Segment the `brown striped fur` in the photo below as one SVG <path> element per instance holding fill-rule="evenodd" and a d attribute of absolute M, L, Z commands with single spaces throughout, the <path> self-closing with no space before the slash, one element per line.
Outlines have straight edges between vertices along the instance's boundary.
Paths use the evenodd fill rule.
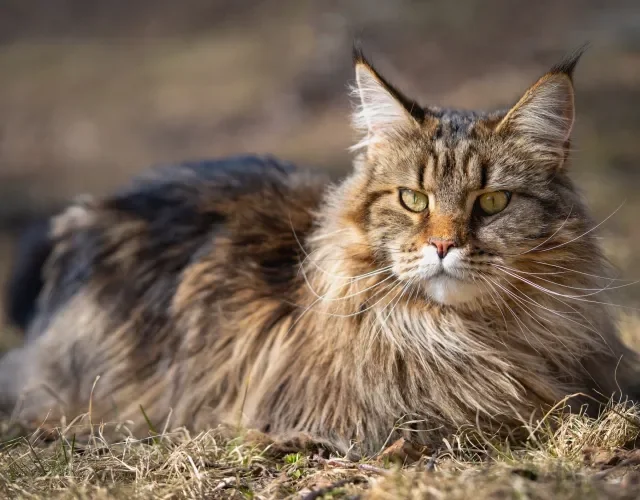
<path fill-rule="evenodd" d="M 33 424 L 69 419 L 91 408 L 92 421 L 127 421 L 138 434 L 146 425 L 140 406 L 155 424 L 203 429 L 221 423 L 239 423 L 281 436 L 309 436 L 343 451 L 376 452 L 386 441 L 402 435 L 430 444 L 462 425 L 479 423 L 485 428 L 510 427 L 577 391 L 603 400 L 615 393 L 635 396 L 635 356 L 620 343 L 605 295 L 608 267 L 593 236 L 591 220 L 568 174 L 568 144 L 573 115 L 572 73 L 577 57 L 549 71 L 509 112 L 481 113 L 420 107 L 395 89 L 357 52 L 356 125 L 362 133 L 352 175 L 334 187 L 324 177 L 266 158 L 247 157 L 163 168 L 110 198 L 77 202 L 52 220 L 48 237 L 52 248 L 43 271 L 44 282 L 24 346 L 6 355 L 0 365 L 0 405 L 17 419 Z M 456 262 L 447 275 L 431 273 L 431 238 L 451 239 Z M 513 195 L 505 211 L 490 217 L 478 213 L 477 196 L 495 190 L 509 190 Z M 430 208 L 416 214 L 400 204 L 400 187 L 427 194 Z M 594 412 L 598 404 L 577 398 L 573 406 L 588 402 Z M 396 427 L 401 418 L 414 421 L 410 426 Z"/>

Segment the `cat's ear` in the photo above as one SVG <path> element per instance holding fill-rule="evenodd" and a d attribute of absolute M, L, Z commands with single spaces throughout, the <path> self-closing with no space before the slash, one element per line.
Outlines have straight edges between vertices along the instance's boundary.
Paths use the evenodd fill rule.
<path fill-rule="evenodd" d="M 417 103 L 409 99 L 391 85 L 381 76 L 365 58 L 361 50 L 355 45 L 354 50 L 354 61 L 356 81 L 355 85 L 352 89 L 352 93 L 356 106 L 352 119 L 354 127 L 361 136 L 360 141 L 351 149 L 358 149 L 365 148 L 392 138 L 396 137 L 404 131 L 417 127 L 424 118 L 424 111 Z"/>
<path fill-rule="evenodd" d="M 562 62 L 555 66 L 528 89 L 515 106 L 511 108 L 497 126 L 497 132 L 514 134 L 523 139 L 528 146 L 543 159 L 556 163 L 561 163 L 566 156 L 575 117 L 573 73 L 579 59 L 586 47 L 582 47 Z"/>

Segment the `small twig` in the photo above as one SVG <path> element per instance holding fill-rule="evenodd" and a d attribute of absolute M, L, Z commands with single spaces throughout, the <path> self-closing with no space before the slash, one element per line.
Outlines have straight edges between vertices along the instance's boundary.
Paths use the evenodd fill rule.
<path fill-rule="evenodd" d="M 368 464 L 354 464 L 358 469 L 364 471 L 371 472 L 382 475 L 389 475 L 392 473 L 390 470 L 375 466 Z"/>
<path fill-rule="evenodd" d="M 228 477 L 223 479 L 218 483 L 218 485 L 212 490 L 215 492 L 221 491 L 221 490 L 232 487 L 236 482 L 236 478 L 234 477 Z"/>
<path fill-rule="evenodd" d="M 368 464 L 360 464 L 349 461 L 337 459 L 324 459 L 318 455 L 314 455 L 313 460 L 324 465 L 335 467 L 350 469 L 356 469 L 381 475 L 389 475 L 393 473 L 390 470 Z"/>
<path fill-rule="evenodd" d="M 312 491 L 303 497 L 303 500 L 315 500 L 337 489 L 349 484 L 362 484 L 368 482 L 366 478 L 358 476 L 355 477 L 343 479 L 335 482 L 326 487 L 315 490 Z"/>

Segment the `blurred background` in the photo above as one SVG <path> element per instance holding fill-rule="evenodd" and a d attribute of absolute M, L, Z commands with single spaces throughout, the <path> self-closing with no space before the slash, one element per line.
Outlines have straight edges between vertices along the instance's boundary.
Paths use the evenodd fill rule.
<path fill-rule="evenodd" d="M 183 0 L 0 0 L 0 284 L 10 270 L 14 237 L 29 222 L 62 206 L 69 198 L 82 193 L 105 194 L 152 164 L 240 153 L 273 153 L 289 160 L 343 174 L 350 166 L 349 102 L 345 86 L 352 78 L 351 47 L 354 36 L 361 39 L 366 52 L 389 79 L 425 104 L 485 108 L 509 105 L 554 62 L 587 40 L 593 44 L 576 71 L 578 117 L 575 132 L 574 177 L 588 197 L 598 220 L 602 220 L 626 200 L 621 210 L 602 227 L 603 244 L 625 278 L 640 278 L 640 191 L 640 5 L 637 0 L 600 1 L 596 0 L 531 1 L 495 0 L 421 1 L 327 0 Z M 638 305 L 639 285 L 627 289 L 619 300 Z"/>

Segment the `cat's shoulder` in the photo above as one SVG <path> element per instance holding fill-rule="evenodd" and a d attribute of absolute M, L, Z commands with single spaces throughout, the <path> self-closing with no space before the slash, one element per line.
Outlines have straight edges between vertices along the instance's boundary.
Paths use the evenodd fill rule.
<path fill-rule="evenodd" d="M 136 219 L 150 223 L 154 221 L 163 225 L 169 222 L 182 222 L 191 224 L 220 222 L 225 214 L 237 208 L 237 200 L 249 196 L 261 196 L 265 193 L 281 193 L 284 197 L 301 186 L 319 188 L 327 182 L 323 175 L 271 156 L 243 155 L 217 159 L 188 161 L 172 164 L 154 166 L 146 170 L 122 188 L 104 197 L 82 196 L 70 203 L 64 211 L 55 218 L 58 233 L 91 225 L 97 220 L 109 219 L 111 225 L 118 220 Z"/>
<path fill-rule="evenodd" d="M 291 163 L 269 155 L 241 155 L 215 159 L 208 159 L 188 161 L 165 165 L 157 165 L 145 171 L 138 177 L 134 179 L 130 186 L 119 194 L 121 195 L 136 191 L 146 192 L 165 188 L 169 186 L 200 186 L 250 189 L 266 182 L 284 181 L 287 177 L 299 171 L 299 167 Z"/>
<path fill-rule="evenodd" d="M 174 206 L 180 204 L 192 205 L 208 197 L 224 197 L 262 190 L 265 186 L 286 184 L 289 177 L 301 170 L 294 165 L 271 156 L 244 155 L 218 159 L 190 161 L 167 165 L 154 166 L 144 172 L 123 189 L 104 200 L 104 207 L 114 209 L 133 210 L 143 215 L 148 212 L 154 212 L 159 206 Z"/>

